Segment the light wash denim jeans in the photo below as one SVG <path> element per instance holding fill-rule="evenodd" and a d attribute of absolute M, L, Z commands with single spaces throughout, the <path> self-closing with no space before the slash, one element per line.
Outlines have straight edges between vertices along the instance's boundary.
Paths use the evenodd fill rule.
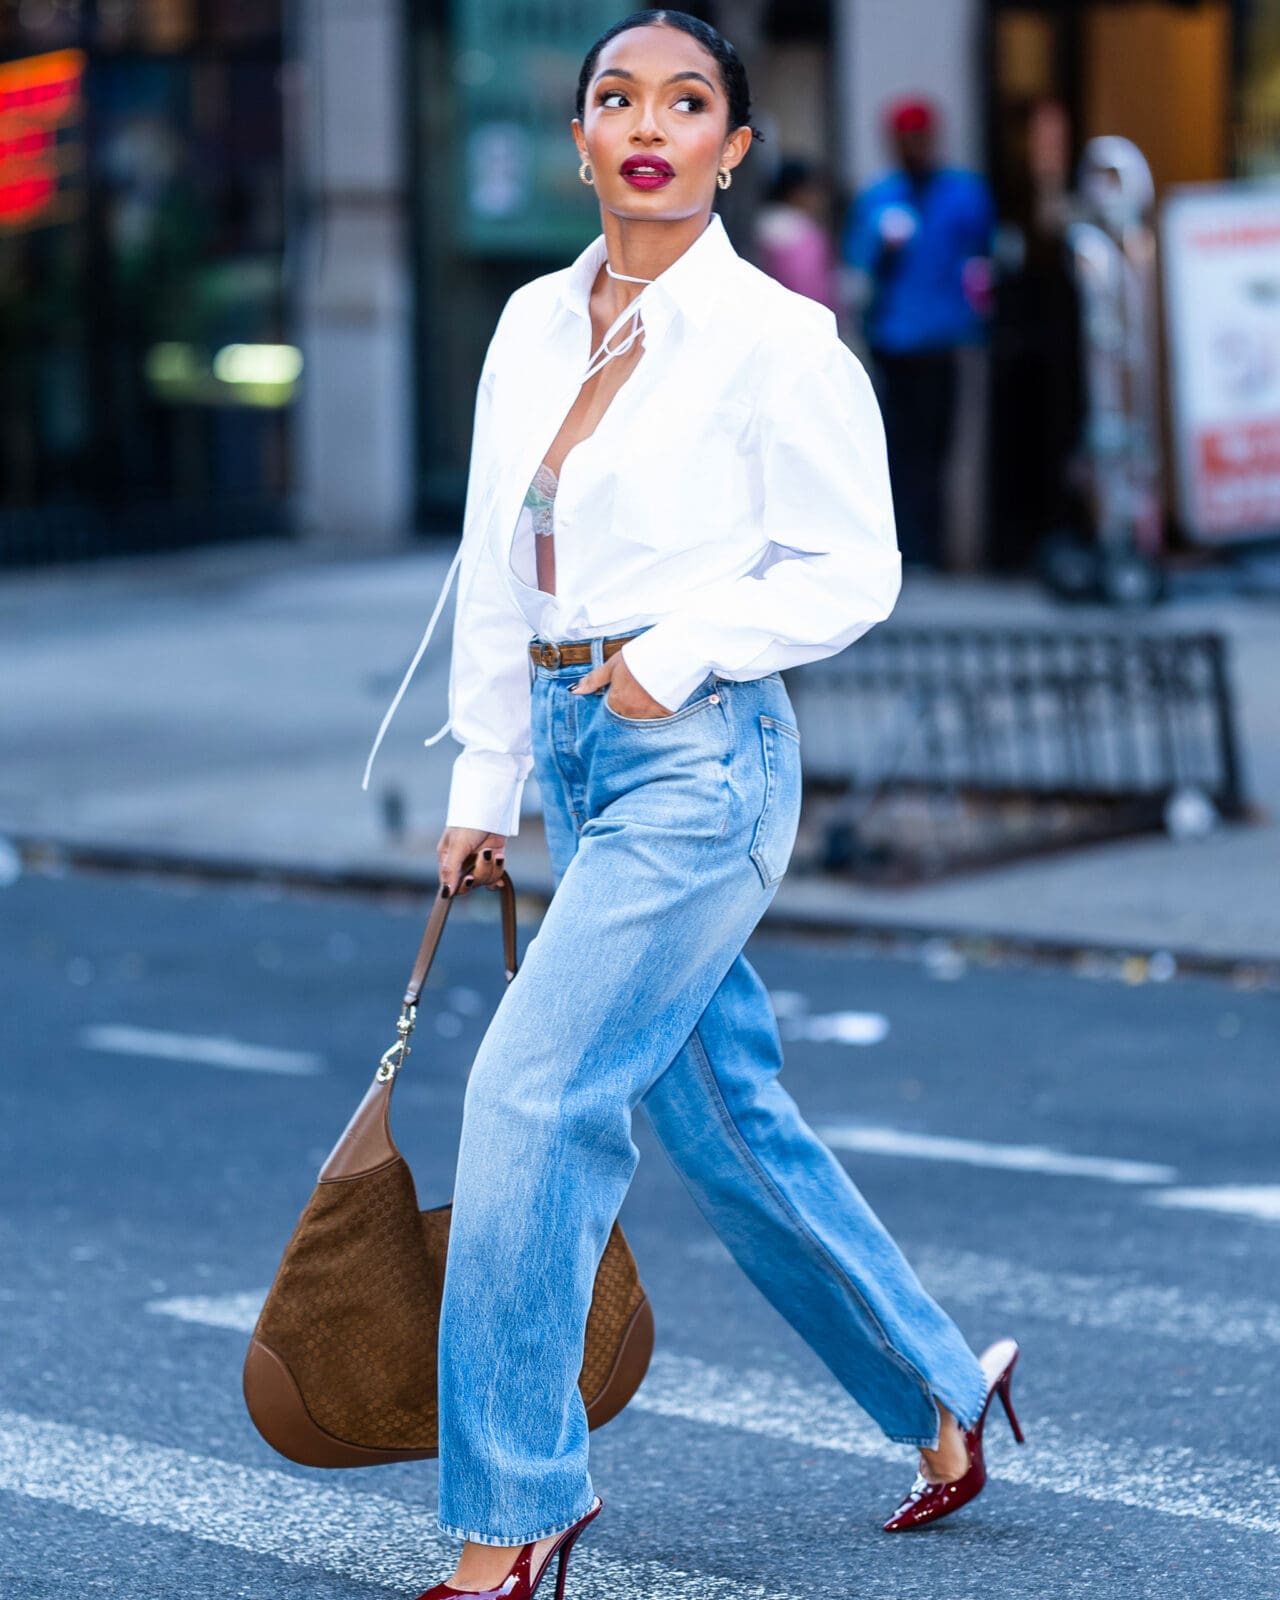
<path fill-rule="evenodd" d="M 626 719 L 600 693 L 574 696 L 569 688 L 604 658 L 596 640 L 591 664 L 536 669 L 532 685 L 533 752 L 557 890 L 479 1046 L 466 1091 L 439 1336 L 439 1518 L 445 1532 L 487 1544 L 516 1544 L 566 1529 L 592 1505 L 587 1422 L 577 1383 L 595 1271 L 638 1160 L 630 1118 L 640 1104 L 677 1171 L 739 1265 L 891 1440 L 930 1447 L 938 1441 L 937 1395 L 967 1428 L 986 1401 L 983 1369 L 953 1322 L 928 1294 L 843 1167 L 807 1125 L 777 1077 L 783 1058 L 770 997 L 741 950 L 771 899 L 790 859 L 800 808 L 800 746 L 792 705 L 780 676 L 739 683 L 709 675 L 669 717 Z"/>

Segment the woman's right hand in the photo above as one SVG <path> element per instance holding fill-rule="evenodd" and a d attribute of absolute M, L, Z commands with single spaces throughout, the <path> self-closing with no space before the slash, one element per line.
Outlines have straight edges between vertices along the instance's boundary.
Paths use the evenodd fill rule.
<path fill-rule="evenodd" d="M 505 869 L 506 836 L 475 829 L 449 827 L 444 830 L 437 847 L 440 878 L 440 893 L 446 898 L 467 893 L 473 887 L 485 886 L 495 889 Z M 462 865 L 473 852 L 476 858 L 473 870 L 463 878 Z"/>

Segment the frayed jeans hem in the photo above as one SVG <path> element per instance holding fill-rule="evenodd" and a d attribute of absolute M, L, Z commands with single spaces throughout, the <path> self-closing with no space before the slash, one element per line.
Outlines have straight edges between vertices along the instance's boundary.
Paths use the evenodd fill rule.
<path fill-rule="evenodd" d="M 466 1541 L 490 1546 L 517 1547 L 565 1531 L 581 1520 L 595 1504 L 597 1497 L 593 1494 L 585 1508 L 567 1521 L 545 1527 L 535 1532 L 519 1535 L 495 1535 L 453 1526 L 437 1518 L 438 1526 L 441 1532 Z"/>
<path fill-rule="evenodd" d="M 967 1433 L 975 1426 L 985 1407 L 987 1398 L 984 1392 L 974 1405 L 971 1414 L 966 1410 L 957 1408 L 944 1398 L 930 1392 L 930 1399 L 936 1403 L 940 1399 L 950 1412 L 962 1431 Z M 918 1448 L 936 1449 L 940 1443 L 941 1429 L 941 1418 L 938 1426 L 930 1436 L 903 1435 L 883 1430 L 886 1438 L 891 1442 L 914 1446 Z"/>
<path fill-rule="evenodd" d="M 923 1448 L 933 1449 L 938 1446 L 940 1439 L 940 1429 L 932 1437 L 889 1434 L 884 1435 L 889 1442 Z"/>

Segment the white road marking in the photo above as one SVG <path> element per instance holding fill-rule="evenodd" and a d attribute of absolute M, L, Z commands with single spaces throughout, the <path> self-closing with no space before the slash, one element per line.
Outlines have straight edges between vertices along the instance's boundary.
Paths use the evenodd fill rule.
<path fill-rule="evenodd" d="M 1154 1184 L 1174 1182 L 1178 1174 L 1172 1166 L 1125 1159 L 1077 1155 L 1038 1145 L 1011 1145 L 909 1132 L 889 1127 L 852 1123 L 818 1125 L 815 1130 L 833 1149 L 900 1157 L 907 1157 L 1050 1175 L 1087 1177 L 1122 1184 Z"/>
<path fill-rule="evenodd" d="M 246 1466 L 122 1436 L 0 1411 L 0 1490 L 183 1535 L 303 1567 L 318 1568 L 350 1580 L 412 1593 L 452 1572 L 459 1544 L 439 1533 L 434 1514 L 423 1507 L 372 1492 L 351 1492 L 297 1473 Z M 644 1600 L 660 1595 L 675 1600 L 791 1600 L 784 1594 L 720 1577 L 684 1572 L 654 1561 L 623 1562 L 607 1556 L 607 1538 L 593 1545 L 592 1535 L 608 1515 L 607 1504 L 603 1518 L 588 1531 L 570 1559 L 580 1590 Z"/>
<path fill-rule="evenodd" d="M 775 1014 L 778 1019 L 802 1014 L 808 1010 L 808 998 L 802 991 L 777 989 L 769 991 L 769 998 Z"/>
<path fill-rule="evenodd" d="M 1231 1525 L 1252 1532 L 1280 1534 L 1280 1471 L 1261 1462 L 1211 1460 L 1189 1446 L 1154 1449 L 1126 1439 L 1092 1439 L 1043 1420 L 1020 1402 L 1016 1380 L 1014 1401 L 1029 1442 L 1021 1447 L 1013 1443 L 997 1400 L 986 1436 L 988 1476 L 1033 1490 Z M 813 1448 L 897 1463 L 904 1475 L 903 1491 L 914 1469 L 915 1450 L 888 1441 L 843 1390 L 834 1385 L 808 1386 L 770 1370 L 734 1371 L 695 1359 L 658 1353 L 631 1407 L 699 1424 L 726 1427 Z M 893 1497 L 893 1485 L 886 1485 L 886 1508 Z"/>
<path fill-rule="evenodd" d="M 871 1046 L 882 1042 L 890 1032 L 887 1018 L 879 1013 L 851 1011 L 843 1011 L 826 1014 L 808 1014 L 784 1020 L 779 1031 L 785 1039 L 837 1043 L 859 1046 Z"/>
<path fill-rule="evenodd" d="M 1030 1443 L 1018 1448 L 1004 1432 L 1005 1420 L 996 1402 L 987 1439 L 997 1438 L 987 1466 L 991 1475 L 1034 1490 L 1135 1507 L 1149 1512 L 1209 1519 L 1255 1532 L 1280 1533 L 1280 1472 L 1269 1466 L 1237 1459 L 1227 1463 L 1198 1457 L 1189 1447 L 1151 1448 L 1126 1439 L 1096 1440 L 1037 1418 L 1034 1413 L 1020 1415 Z M 658 1351 L 630 1406 L 637 1410 L 789 1441 L 795 1444 L 900 1464 L 909 1478 L 915 1466 L 912 1449 L 888 1441 L 862 1410 L 835 1384 L 811 1386 L 769 1370 L 739 1371 Z M 251 1331 L 263 1296 L 259 1294 L 152 1302 L 147 1309 L 220 1327 L 231 1327 L 238 1306 L 239 1331 Z"/>
<path fill-rule="evenodd" d="M 145 1308 L 148 1312 L 169 1316 L 181 1321 L 249 1334 L 253 1331 L 267 1292 L 263 1289 L 222 1295 L 174 1297 L 148 1302 Z"/>
<path fill-rule="evenodd" d="M 881 1043 L 890 1031 L 889 1019 L 877 1012 L 847 1011 L 813 1014 L 808 1011 L 808 997 L 799 990 L 772 990 L 770 1000 L 779 1023 L 779 1033 L 784 1040 L 802 1040 L 869 1046 Z"/>
<path fill-rule="evenodd" d="M 1171 1189 L 1146 1197 L 1149 1203 L 1168 1207 L 1204 1210 L 1251 1218 L 1267 1222 L 1280 1222 L 1280 1185 L 1222 1185 L 1209 1187 Z"/>
<path fill-rule="evenodd" d="M 314 1075 L 324 1070 L 323 1058 L 311 1052 L 282 1049 L 249 1044 L 227 1037 L 184 1034 L 122 1024 L 101 1024 L 84 1027 L 79 1036 L 81 1046 L 88 1049 L 126 1055 L 149 1057 L 239 1070 L 291 1075 Z"/>
<path fill-rule="evenodd" d="M 986 1312 L 1084 1327 L 1231 1348 L 1254 1349 L 1264 1345 L 1280 1346 L 1280 1304 L 1266 1300 L 1195 1295 L 1178 1288 L 1147 1285 L 1124 1273 L 1096 1274 L 1045 1271 L 995 1256 L 903 1242 L 903 1251 L 931 1294 L 942 1303 L 981 1306 Z M 685 1247 L 690 1258 L 737 1268 L 729 1252 L 715 1235 L 707 1234 L 692 1241 Z"/>
<path fill-rule="evenodd" d="M 1013 1318 L 1027 1316 L 1082 1327 L 1213 1345 L 1226 1348 L 1256 1349 L 1262 1345 L 1280 1346 L 1280 1304 L 1261 1299 L 1232 1298 L 1143 1283 L 1123 1273 L 1092 1274 L 1041 1270 L 996 1257 L 928 1245 L 905 1252 L 932 1294 L 944 1303 L 982 1305 L 986 1310 Z"/>
<path fill-rule="evenodd" d="M 6 838 L 0 836 L 0 888 L 11 887 L 19 881 L 23 872 L 23 863 L 21 854 L 17 847 Z"/>

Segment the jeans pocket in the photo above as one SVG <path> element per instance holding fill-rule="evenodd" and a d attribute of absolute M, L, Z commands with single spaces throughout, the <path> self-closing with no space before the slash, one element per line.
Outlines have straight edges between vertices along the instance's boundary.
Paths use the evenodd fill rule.
<path fill-rule="evenodd" d="M 754 829 L 750 853 L 765 888 L 771 888 L 781 880 L 789 862 L 798 826 L 801 794 L 800 734 L 797 728 L 774 717 L 761 714 L 757 719 L 761 735 L 765 782 L 763 804 Z"/>
<path fill-rule="evenodd" d="M 611 685 L 607 685 L 601 699 L 602 706 L 608 717 L 614 721 L 629 727 L 644 728 L 660 728 L 681 720 L 715 703 L 713 678 L 710 674 L 671 712 L 662 716 L 638 718 L 627 716 L 615 710 L 608 699 Z"/>

